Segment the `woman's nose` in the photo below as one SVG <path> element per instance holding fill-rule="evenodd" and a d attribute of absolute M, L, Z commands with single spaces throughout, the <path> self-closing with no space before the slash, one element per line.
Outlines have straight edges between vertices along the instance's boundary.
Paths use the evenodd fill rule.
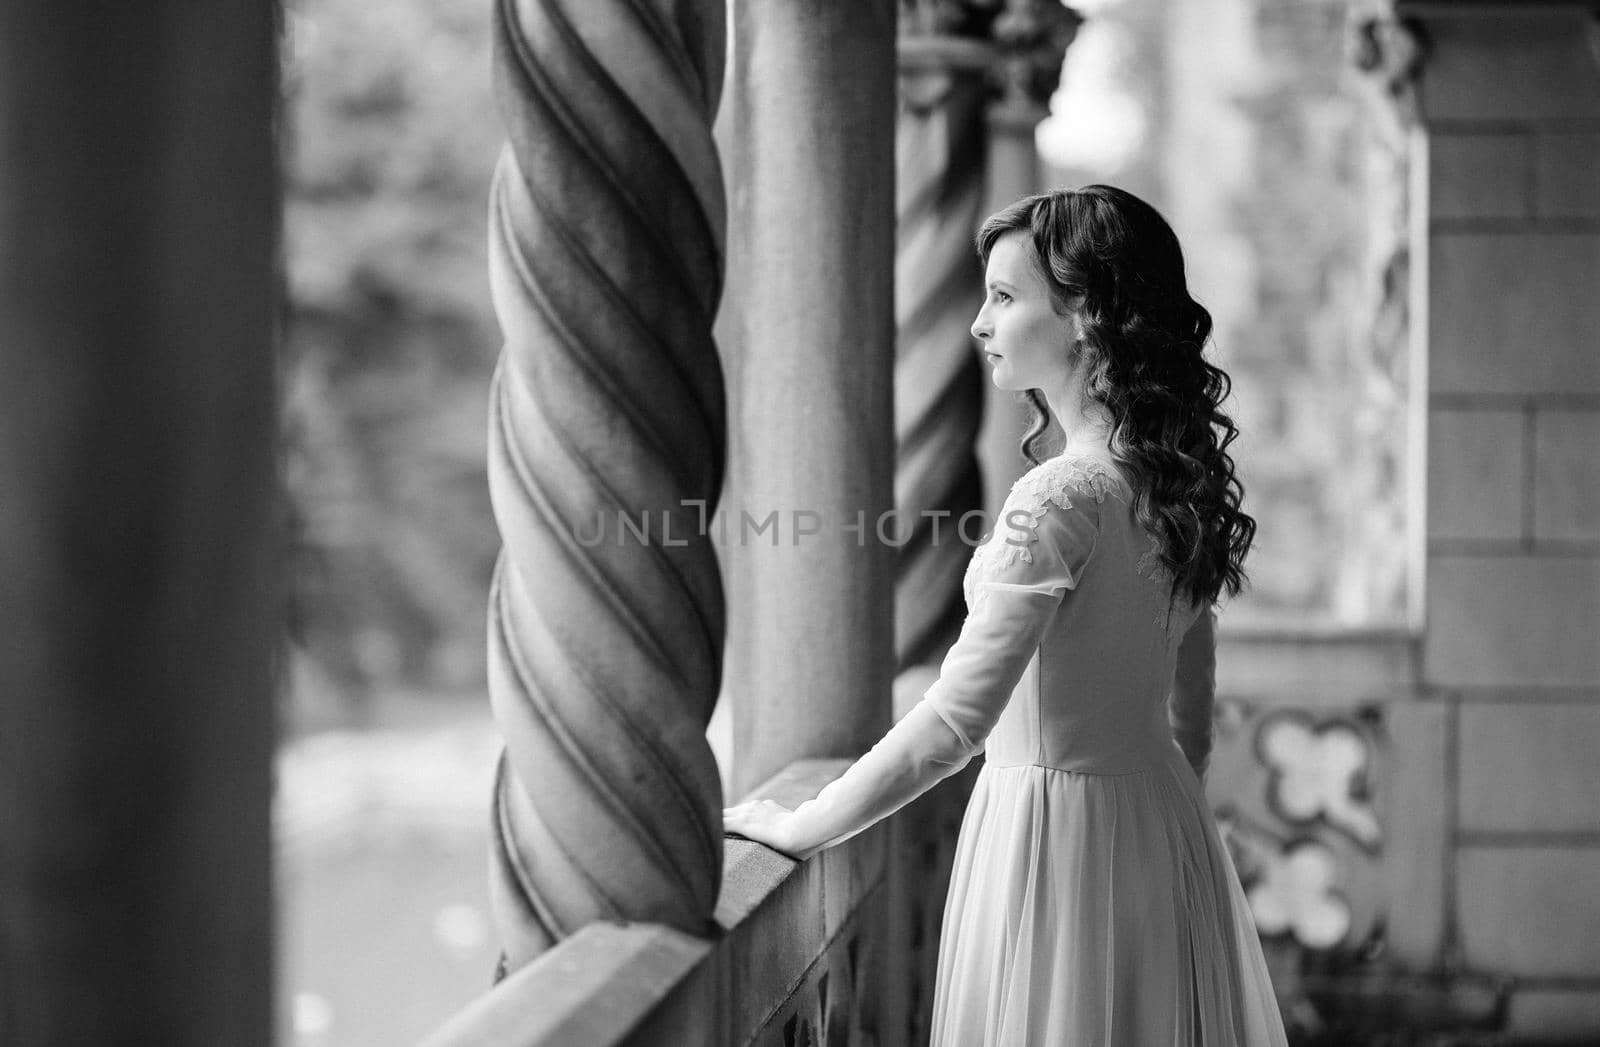
<path fill-rule="evenodd" d="M 990 328 L 985 316 L 985 310 L 980 309 L 971 326 L 970 331 L 971 335 L 976 339 L 981 340 L 987 339 L 991 333 Z"/>

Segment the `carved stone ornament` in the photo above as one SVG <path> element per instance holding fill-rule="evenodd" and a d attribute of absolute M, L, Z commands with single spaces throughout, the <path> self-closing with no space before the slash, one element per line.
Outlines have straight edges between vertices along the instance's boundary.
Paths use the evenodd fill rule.
<path fill-rule="evenodd" d="M 1374 80 L 1384 95 L 1400 108 L 1402 118 L 1408 121 L 1416 117 L 1415 87 L 1428 53 L 1427 37 L 1420 23 L 1413 19 L 1399 17 L 1389 3 L 1381 2 L 1351 9 L 1349 44 L 1351 64 Z"/>
<path fill-rule="evenodd" d="M 987 38 L 990 25 L 1004 5 L 1003 0 L 902 0 L 900 7 L 899 31 L 902 36 L 915 36 L 930 35 Z"/>
<path fill-rule="evenodd" d="M 933 69 L 982 69 L 1003 106 L 1043 108 L 1058 86 L 1063 58 L 1083 19 L 1077 12 L 1056 0 L 905 0 L 901 5 L 899 44 L 901 73 Z"/>
<path fill-rule="evenodd" d="M 1012 105 L 1028 103 L 1045 107 L 1058 86 L 1065 53 L 1083 20 L 1076 11 L 1054 0 L 1009 0 L 992 27 L 992 36 L 1000 56 L 995 73 L 1005 103 Z"/>

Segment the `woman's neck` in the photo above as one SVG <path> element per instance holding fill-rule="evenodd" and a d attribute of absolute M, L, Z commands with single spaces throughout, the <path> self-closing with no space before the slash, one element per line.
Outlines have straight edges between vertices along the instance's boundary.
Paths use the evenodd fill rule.
<path fill-rule="evenodd" d="M 1103 409 L 1086 399 L 1081 383 L 1056 390 L 1042 390 L 1047 405 L 1064 435 L 1064 452 L 1087 453 L 1101 458 L 1109 452 L 1110 426 Z"/>

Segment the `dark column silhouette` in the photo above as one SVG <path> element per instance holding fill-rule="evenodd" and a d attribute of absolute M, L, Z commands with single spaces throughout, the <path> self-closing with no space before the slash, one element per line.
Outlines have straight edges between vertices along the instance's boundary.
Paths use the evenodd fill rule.
<path fill-rule="evenodd" d="M 242 1 L 79 5 L 26 1 L 0 5 L 0 1041 L 11 1047 L 66 1044 L 265 1045 L 272 1041 L 269 807 L 274 651 L 278 630 L 273 351 L 277 183 L 272 126 L 277 87 L 275 5 Z"/>

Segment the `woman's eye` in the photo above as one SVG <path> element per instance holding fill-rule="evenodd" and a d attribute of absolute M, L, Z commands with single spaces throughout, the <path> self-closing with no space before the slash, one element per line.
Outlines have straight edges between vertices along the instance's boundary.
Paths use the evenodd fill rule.
<path fill-rule="evenodd" d="M 996 291 L 995 294 L 996 299 L 1002 303 L 1010 301 L 1011 296 L 1005 292 L 1001 291 Z"/>

